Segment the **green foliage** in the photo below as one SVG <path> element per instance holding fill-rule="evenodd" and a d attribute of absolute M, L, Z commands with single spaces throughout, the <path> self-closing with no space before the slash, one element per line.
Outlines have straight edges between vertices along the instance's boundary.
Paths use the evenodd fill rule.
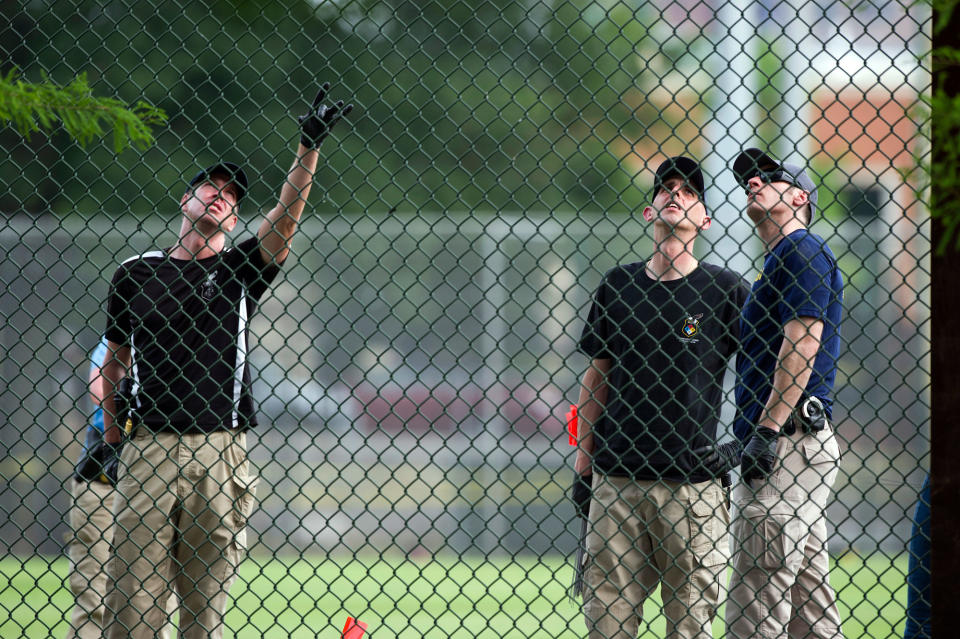
<path fill-rule="evenodd" d="M 53 131 L 58 121 L 70 136 L 83 145 L 104 134 L 104 126 L 112 127 L 115 151 L 119 153 L 132 144 L 145 149 L 155 142 L 150 127 L 164 124 L 168 118 L 162 110 L 140 100 L 131 110 L 118 100 L 94 96 L 87 82 L 86 73 L 82 73 L 66 86 L 58 86 L 46 79 L 40 84 L 21 81 L 15 69 L 4 75 L 0 75 L 0 122 L 12 123 L 24 136 L 29 137 L 32 132 Z"/>
<path fill-rule="evenodd" d="M 960 0 L 933 0 L 932 5 L 935 11 L 934 34 L 940 34 L 948 25 L 954 9 Z"/>
<path fill-rule="evenodd" d="M 960 94 L 957 89 L 960 76 L 960 49 L 950 46 L 938 46 L 932 50 L 932 59 L 935 82 L 932 95 L 924 98 L 928 112 L 932 113 L 930 137 L 936 151 L 936 159 L 927 158 L 931 186 L 929 198 L 931 217 L 940 224 L 935 252 L 941 255 L 950 248 L 960 251 L 960 153 L 955 142 L 960 136 Z M 958 0 L 934 0 L 933 5 L 935 16 L 933 33 L 935 38 L 948 28 Z"/>
<path fill-rule="evenodd" d="M 937 114 L 931 118 L 932 128 L 932 140 L 941 142 L 937 147 L 937 162 L 929 162 L 930 183 L 932 187 L 929 194 L 931 217 L 940 222 L 940 231 L 936 246 L 937 253 L 942 255 L 948 249 L 960 250 L 960 202 L 956 199 L 960 188 L 960 150 L 955 143 L 943 143 L 947 141 L 954 141 L 960 137 L 960 95 L 951 95 L 941 88 L 937 88 L 930 97 L 924 99 L 931 113 Z"/>

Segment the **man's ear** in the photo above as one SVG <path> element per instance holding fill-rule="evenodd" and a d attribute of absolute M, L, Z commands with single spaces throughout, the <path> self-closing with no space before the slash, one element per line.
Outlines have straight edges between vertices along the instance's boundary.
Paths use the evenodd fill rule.
<path fill-rule="evenodd" d="M 221 224 L 223 230 L 228 233 L 234 229 L 238 222 L 238 217 L 235 213 L 226 220 Z"/>
<path fill-rule="evenodd" d="M 799 208 L 808 203 L 809 199 L 808 193 L 802 189 L 798 187 L 794 187 L 794 193 L 792 199 L 793 206 L 796 208 Z"/>
<path fill-rule="evenodd" d="M 709 229 L 712 223 L 712 219 L 709 215 L 705 215 L 699 227 L 701 231 L 705 231 L 705 230 Z"/>
<path fill-rule="evenodd" d="M 643 218 L 648 222 L 652 221 L 654 217 L 654 212 L 652 207 L 648 206 L 643 209 L 642 214 Z"/>

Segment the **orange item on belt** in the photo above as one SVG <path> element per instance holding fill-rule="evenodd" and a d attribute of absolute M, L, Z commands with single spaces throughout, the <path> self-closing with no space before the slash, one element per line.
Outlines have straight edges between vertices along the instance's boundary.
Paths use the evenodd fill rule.
<path fill-rule="evenodd" d="M 566 413 L 568 437 L 569 446 L 577 446 L 578 426 L 578 406 L 575 404 L 570 404 L 570 410 Z"/>

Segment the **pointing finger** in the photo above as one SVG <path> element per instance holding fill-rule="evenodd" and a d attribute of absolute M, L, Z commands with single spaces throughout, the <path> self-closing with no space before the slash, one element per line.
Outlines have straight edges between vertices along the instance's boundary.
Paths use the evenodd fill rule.
<path fill-rule="evenodd" d="M 328 107 L 324 107 L 321 117 L 326 123 L 336 118 L 337 113 L 342 106 L 342 102 L 340 102 Z"/>
<path fill-rule="evenodd" d="M 330 86 L 330 82 L 325 82 L 321 87 L 316 96 L 313 102 L 312 106 L 315 111 L 318 108 L 322 102 Z"/>

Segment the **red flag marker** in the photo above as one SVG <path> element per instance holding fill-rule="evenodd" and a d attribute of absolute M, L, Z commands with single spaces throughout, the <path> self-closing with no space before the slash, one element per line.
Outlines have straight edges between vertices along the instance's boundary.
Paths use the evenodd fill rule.
<path fill-rule="evenodd" d="M 344 627 L 341 639 L 361 639 L 368 627 L 368 624 L 358 620 L 356 620 L 352 617 L 348 617 Z"/>
<path fill-rule="evenodd" d="M 568 444 L 572 446 L 577 446 L 578 426 L 578 406 L 575 404 L 570 404 L 570 410 L 566 413 L 568 437 Z"/>

